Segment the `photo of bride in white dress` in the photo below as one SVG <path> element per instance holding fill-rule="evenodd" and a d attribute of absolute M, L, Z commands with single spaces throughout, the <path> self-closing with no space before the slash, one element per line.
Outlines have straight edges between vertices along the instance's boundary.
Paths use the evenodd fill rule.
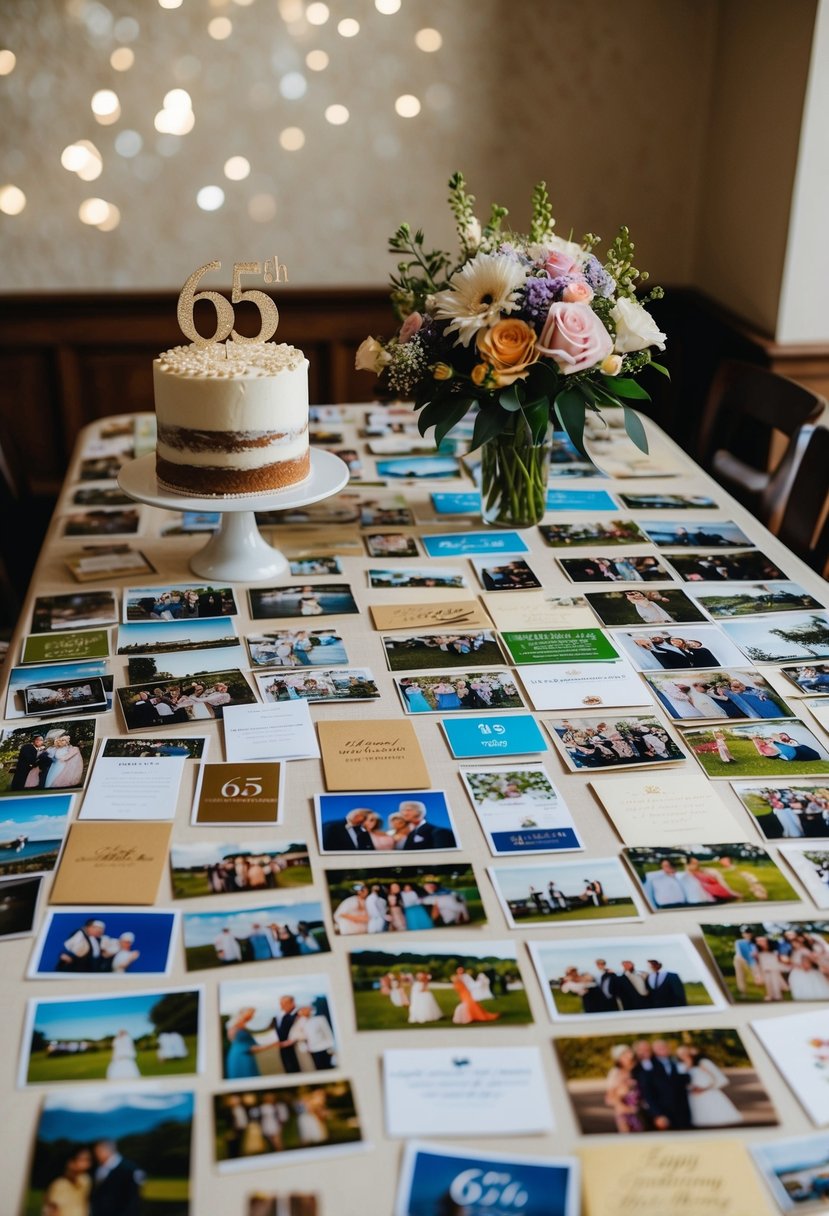
<path fill-rule="evenodd" d="M 137 1054 L 134 1042 L 127 1030 L 122 1027 L 113 1038 L 111 1058 L 106 1074 L 106 1080 L 132 1080 L 141 1077 L 136 1061 Z"/>
<path fill-rule="evenodd" d="M 743 1123 L 743 1116 L 724 1091 L 729 1086 L 729 1079 L 722 1070 L 693 1046 L 679 1046 L 676 1051 L 676 1057 L 689 1077 L 688 1098 L 691 1125 L 693 1129 L 708 1127 L 720 1127 Z"/>

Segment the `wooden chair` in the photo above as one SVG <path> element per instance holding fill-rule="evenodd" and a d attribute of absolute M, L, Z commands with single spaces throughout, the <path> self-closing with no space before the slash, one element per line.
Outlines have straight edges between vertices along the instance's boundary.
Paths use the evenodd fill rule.
<path fill-rule="evenodd" d="M 812 430 L 793 479 L 777 532 L 779 539 L 822 575 L 829 558 L 829 429 L 825 426 L 818 426 Z"/>
<path fill-rule="evenodd" d="M 698 437 L 697 459 L 724 487 L 765 523 L 779 518 L 813 425 L 827 407 L 824 399 L 803 386 L 756 365 L 734 361 L 724 361 L 719 368 L 710 389 Z M 776 457 L 776 432 L 788 440 L 782 455 Z"/>

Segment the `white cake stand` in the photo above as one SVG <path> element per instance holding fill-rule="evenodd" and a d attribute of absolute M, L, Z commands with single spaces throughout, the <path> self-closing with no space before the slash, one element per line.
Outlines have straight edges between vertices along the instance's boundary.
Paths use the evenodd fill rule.
<path fill-rule="evenodd" d="M 267 580 L 284 573 L 289 567 L 288 559 L 262 537 L 255 519 L 255 511 L 289 510 L 316 503 L 339 492 L 349 481 L 348 467 L 338 456 L 323 450 L 311 449 L 311 473 L 303 482 L 280 491 L 242 496 L 198 497 L 166 490 L 159 485 L 156 475 L 154 452 L 134 460 L 122 467 L 118 477 L 118 485 L 130 498 L 152 506 L 175 511 L 217 512 L 221 516 L 219 526 L 206 545 L 194 555 L 189 564 L 193 573 L 213 581 L 252 582 Z"/>

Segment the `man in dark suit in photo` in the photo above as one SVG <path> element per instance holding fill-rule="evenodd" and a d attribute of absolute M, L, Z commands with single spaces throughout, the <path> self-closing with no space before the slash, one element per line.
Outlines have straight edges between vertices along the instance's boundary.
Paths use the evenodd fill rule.
<path fill-rule="evenodd" d="M 623 1010 L 632 1010 L 645 1008 L 651 1005 L 650 995 L 647 982 L 647 977 L 644 973 L 637 971 L 634 963 L 630 960 L 623 960 L 621 964 L 622 971 L 616 978 L 616 995 Z"/>
<path fill-rule="evenodd" d="M 617 993 L 618 977 L 608 966 L 604 959 L 597 959 L 595 964 L 598 971 L 597 986 L 592 995 L 590 1012 L 614 1012 L 618 1011 Z"/>
<path fill-rule="evenodd" d="M 23 744 L 19 751 L 11 782 L 11 789 L 17 791 L 24 790 L 28 776 L 35 767 L 41 767 L 38 785 L 42 786 L 45 779 L 45 773 L 51 762 L 45 751 L 45 742 L 42 735 L 35 735 L 31 742 Z"/>
<path fill-rule="evenodd" d="M 430 824 L 426 820 L 426 805 L 420 800 L 405 800 L 400 803 L 397 813 L 410 825 L 411 829 L 405 841 L 404 850 L 447 849 L 455 847 L 456 842 L 453 834 L 447 829 Z"/>
<path fill-rule="evenodd" d="M 323 850 L 335 852 L 359 850 L 373 850 L 374 846 L 370 835 L 364 826 L 366 818 L 371 812 L 365 808 L 354 808 L 343 818 L 323 825 L 322 840 Z"/>
<path fill-rule="evenodd" d="M 635 1049 L 639 1062 L 633 1071 L 654 1129 L 660 1131 L 689 1129 L 691 1124 L 688 1090 L 691 1081 L 688 1073 L 680 1071 L 678 1064 L 671 1054 L 670 1045 L 663 1040 L 655 1040 L 651 1043 L 637 1044 Z"/>
<path fill-rule="evenodd" d="M 136 1165 L 122 1157 L 114 1140 L 100 1140 L 93 1145 L 93 1154 L 96 1164 L 90 1203 L 89 1216 L 140 1216 L 142 1207 L 141 1191 L 146 1175 Z"/>
<path fill-rule="evenodd" d="M 677 973 L 664 970 L 660 961 L 656 960 L 647 960 L 650 971 L 647 980 L 650 997 L 649 1006 L 656 1008 L 671 1008 L 688 1005 L 687 998 L 683 981 Z"/>
<path fill-rule="evenodd" d="M 279 1000 L 280 1012 L 273 1018 L 273 1026 L 280 1043 L 279 1050 L 283 1068 L 286 1073 L 299 1073 L 301 1069 L 295 1045 L 289 1042 L 290 1034 L 299 1014 L 294 997 L 287 994 Z"/>

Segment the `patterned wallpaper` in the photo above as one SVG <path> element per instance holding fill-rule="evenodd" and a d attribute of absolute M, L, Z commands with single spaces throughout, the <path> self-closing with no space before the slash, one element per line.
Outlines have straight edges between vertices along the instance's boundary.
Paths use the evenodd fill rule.
<path fill-rule="evenodd" d="M 437 245 L 451 240 L 451 224 L 444 206 L 446 180 L 455 168 L 463 169 L 484 210 L 493 197 L 509 206 L 517 228 L 525 225 L 532 182 L 547 179 L 562 234 L 591 230 L 610 236 L 620 221 L 632 228 L 642 263 L 658 278 L 679 283 L 691 277 L 717 18 L 717 0 L 579 0 L 166 0 L 3 0 L 0 24 L 0 289 L 8 291 L 178 287 L 195 266 L 219 257 L 228 282 L 233 260 L 263 260 L 277 252 L 295 285 L 383 283 L 392 264 L 384 240 L 403 218 L 423 227 Z"/>

